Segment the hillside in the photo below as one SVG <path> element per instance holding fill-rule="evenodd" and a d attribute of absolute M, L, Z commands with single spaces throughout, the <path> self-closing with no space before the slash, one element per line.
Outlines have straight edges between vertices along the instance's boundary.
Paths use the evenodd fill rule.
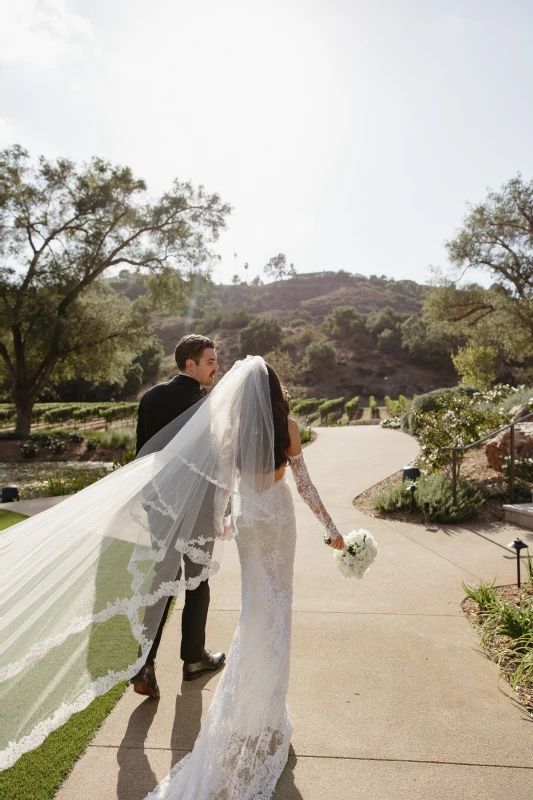
<path fill-rule="evenodd" d="M 298 277 L 264 285 L 213 285 L 189 316 L 175 317 L 153 316 L 153 329 L 163 343 L 169 371 L 158 378 L 164 379 L 173 373 L 173 350 L 180 337 L 188 332 L 196 332 L 211 336 L 216 343 L 222 372 L 226 371 L 241 354 L 239 350 L 240 327 L 217 326 L 217 313 L 243 308 L 248 314 L 278 319 L 283 329 L 282 350 L 289 353 L 299 371 L 295 381 L 301 388 L 301 394 L 309 396 L 361 396 L 364 400 L 373 394 L 380 400 L 387 394 L 393 396 L 419 394 L 446 384 L 453 385 L 456 381 L 455 372 L 442 359 L 418 361 L 407 357 L 401 346 L 401 336 L 394 352 L 381 352 L 374 341 L 361 341 L 345 335 L 334 336 L 325 332 L 322 325 L 326 317 L 341 306 L 351 306 L 359 312 L 367 315 L 390 307 L 405 319 L 419 313 L 426 288 L 412 281 L 390 281 L 379 278 L 366 279 L 341 272 L 306 278 Z M 319 372 L 304 368 L 305 350 L 312 340 L 328 338 L 337 351 L 337 365 Z"/>

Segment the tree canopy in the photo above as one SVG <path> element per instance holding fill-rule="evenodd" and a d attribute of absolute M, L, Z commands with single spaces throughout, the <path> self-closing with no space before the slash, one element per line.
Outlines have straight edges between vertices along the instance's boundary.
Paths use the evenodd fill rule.
<path fill-rule="evenodd" d="M 187 182 L 174 181 L 170 189 L 155 200 L 149 197 L 145 183 L 133 175 L 131 169 L 96 158 L 81 167 L 64 158 L 52 160 L 41 157 L 35 164 L 24 149 L 17 145 L 0 152 L 0 354 L 17 414 L 17 428 L 26 433 L 30 427 L 32 406 L 50 381 L 64 378 L 74 364 L 105 371 L 122 359 L 131 361 L 139 344 L 138 338 L 146 335 L 146 312 L 126 299 L 110 293 L 105 281 L 106 273 L 127 265 L 152 277 L 147 286 L 155 303 L 161 285 L 173 289 L 177 307 L 184 302 L 188 287 L 184 273 L 198 270 L 214 259 L 209 247 L 223 229 L 230 209 L 215 193 L 211 195 Z"/>
<path fill-rule="evenodd" d="M 264 272 L 267 278 L 272 278 L 275 280 L 281 280 L 285 278 L 293 277 L 297 274 L 293 263 L 287 265 L 287 259 L 285 255 L 280 253 L 276 256 L 272 257 L 267 263 L 264 268 Z"/>
<path fill-rule="evenodd" d="M 453 271 L 440 279 L 440 284 L 431 290 L 426 299 L 424 307 L 425 320 L 445 333 L 457 335 L 480 346 L 498 345 L 508 358 L 521 362 L 526 358 L 533 356 L 533 181 L 527 182 L 519 175 L 503 185 L 499 192 L 489 192 L 485 201 L 477 205 L 470 205 L 462 227 L 446 245 Z M 459 286 L 460 279 L 471 269 L 481 270 L 489 275 L 494 283 L 487 289 L 473 282 Z"/>

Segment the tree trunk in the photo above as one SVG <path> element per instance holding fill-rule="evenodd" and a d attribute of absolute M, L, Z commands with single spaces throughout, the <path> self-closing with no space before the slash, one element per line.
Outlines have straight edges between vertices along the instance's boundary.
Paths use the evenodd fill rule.
<path fill-rule="evenodd" d="M 34 407 L 34 401 L 29 401 L 26 397 L 22 400 L 15 400 L 16 410 L 16 431 L 20 433 L 26 434 L 30 433 L 31 428 L 33 405 Z"/>

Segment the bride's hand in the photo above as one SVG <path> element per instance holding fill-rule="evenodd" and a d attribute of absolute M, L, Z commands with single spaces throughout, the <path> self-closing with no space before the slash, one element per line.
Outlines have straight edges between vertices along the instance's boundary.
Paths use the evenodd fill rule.
<path fill-rule="evenodd" d="M 339 536 L 339 537 L 335 539 L 327 540 L 326 543 L 327 544 L 331 547 L 337 550 L 343 550 L 344 548 L 344 540 L 342 536 Z"/>

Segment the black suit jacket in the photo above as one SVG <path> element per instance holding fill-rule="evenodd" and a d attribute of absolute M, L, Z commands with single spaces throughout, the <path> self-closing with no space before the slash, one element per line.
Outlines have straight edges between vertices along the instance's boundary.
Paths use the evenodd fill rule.
<path fill-rule="evenodd" d="M 143 396 L 140 402 L 138 412 L 136 452 L 137 454 L 147 441 L 169 423 L 199 401 L 203 397 L 200 385 L 196 380 L 187 375 L 179 374 L 166 383 L 159 384 L 149 389 Z"/>

